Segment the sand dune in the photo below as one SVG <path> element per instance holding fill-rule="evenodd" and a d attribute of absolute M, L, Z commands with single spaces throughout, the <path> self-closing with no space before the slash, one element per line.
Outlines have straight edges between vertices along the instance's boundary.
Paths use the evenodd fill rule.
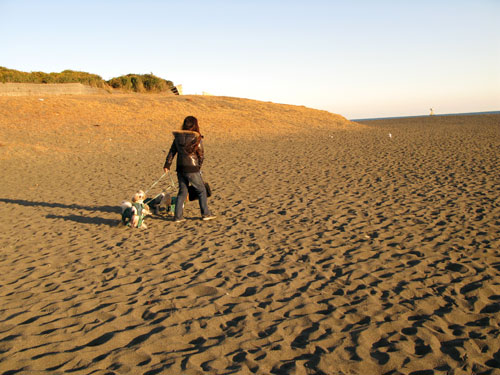
<path fill-rule="evenodd" d="M 500 374 L 500 294 L 499 115 L 440 117 L 378 121 L 354 124 L 334 114 L 297 107 L 218 97 L 170 97 L 130 95 L 117 97 L 18 98 L 0 98 L 2 193 L 0 197 L 0 273 L 0 374 L 409 374 Z M 146 188 L 159 177 L 171 134 L 186 114 L 198 115 L 205 135 L 207 159 L 203 174 L 215 190 L 209 202 L 219 219 L 202 223 L 196 202 L 186 204 L 186 222 L 179 225 L 162 216 L 147 217 L 148 230 L 131 230 L 118 227 L 118 204 L 139 188 Z M 163 179 L 152 193 L 168 187 Z"/>

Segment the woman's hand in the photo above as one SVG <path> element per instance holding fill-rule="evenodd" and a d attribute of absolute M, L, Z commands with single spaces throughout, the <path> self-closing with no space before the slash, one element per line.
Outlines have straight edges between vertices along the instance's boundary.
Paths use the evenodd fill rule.
<path fill-rule="evenodd" d="M 168 168 L 164 168 L 164 173 L 167 174 L 169 173 L 169 169 Z"/>

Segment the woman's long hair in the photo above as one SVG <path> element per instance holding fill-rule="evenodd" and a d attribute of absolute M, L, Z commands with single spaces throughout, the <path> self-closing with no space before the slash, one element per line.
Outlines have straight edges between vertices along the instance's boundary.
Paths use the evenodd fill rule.
<path fill-rule="evenodd" d="M 182 126 L 182 130 L 194 131 L 198 133 L 200 133 L 200 131 L 197 118 L 196 118 L 193 116 L 189 116 L 185 118 Z"/>
<path fill-rule="evenodd" d="M 192 131 L 196 132 L 200 135 L 195 137 L 192 144 L 187 147 L 186 150 L 190 153 L 191 153 L 195 152 L 198 148 L 203 137 L 200 133 L 198 122 L 198 120 L 193 116 L 189 116 L 185 118 L 182 126 L 182 130 Z"/>

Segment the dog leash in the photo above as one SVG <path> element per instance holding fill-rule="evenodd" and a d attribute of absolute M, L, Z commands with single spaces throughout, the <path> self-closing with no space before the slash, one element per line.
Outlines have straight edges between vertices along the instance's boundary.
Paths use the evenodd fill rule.
<path fill-rule="evenodd" d="M 150 186 L 149 189 L 146 190 L 145 193 L 146 194 L 163 178 L 167 173 L 163 173 L 161 177 Z M 169 173 L 168 173 L 170 177 L 171 183 L 172 188 L 175 188 L 175 184 L 171 174 Z"/>
<path fill-rule="evenodd" d="M 174 181 L 171 173 L 169 173 L 170 178 L 171 182 L 171 186 L 174 190 L 175 188 L 175 183 Z"/>
<path fill-rule="evenodd" d="M 162 178 L 167 174 L 165 173 L 163 173 L 161 177 L 150 186 L 149 189 L 148 188 L 145 192 L 146 195 Z"/>

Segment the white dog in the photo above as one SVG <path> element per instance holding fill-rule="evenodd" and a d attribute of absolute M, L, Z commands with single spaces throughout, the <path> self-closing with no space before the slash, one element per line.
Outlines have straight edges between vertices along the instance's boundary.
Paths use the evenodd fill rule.
<path fill-rule="evenodd" d="M 146 197 L 144 191 L 138 191 L 132 198 L 132 202 L 127 201 L 123 201 L 121 205 L 122 224 L 134 228 L 139 228 L 146 229 L 147 227 L 144 221 L 145 216 L 150 215 L 149 207 L 143 202 Z"/>

